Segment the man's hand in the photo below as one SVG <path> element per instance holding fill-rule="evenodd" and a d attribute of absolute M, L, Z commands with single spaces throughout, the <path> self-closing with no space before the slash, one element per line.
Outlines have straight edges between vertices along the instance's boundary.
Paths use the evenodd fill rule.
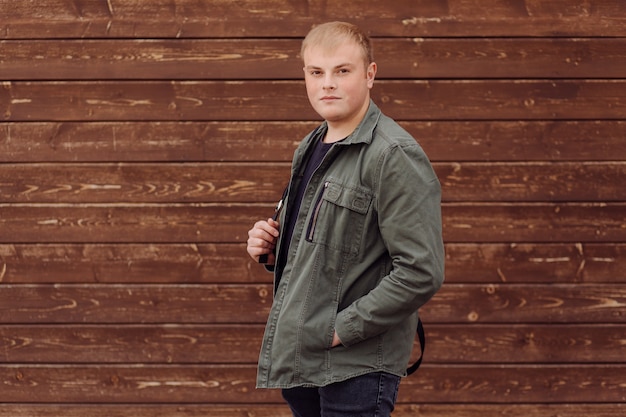
<path fill-rule="evenodd" d="M 335 347 L 341 345 L 342 343 L 336 331 L 335 330 L 333 337 L 332 347 Z"/>
<path fill-rule="evenodd" d="M 259 221 L 254 224 L 253 228 L 248 231 L 247 251 L 254 260 L 258 262 L 261 255 L 266 254 L 268 255 L 268 265 L 273 265 L 275 262 L 275 257 L 273 253 L 280 233 L 279 228 L 279 223 L 270 218 L 266 221 Z"/>

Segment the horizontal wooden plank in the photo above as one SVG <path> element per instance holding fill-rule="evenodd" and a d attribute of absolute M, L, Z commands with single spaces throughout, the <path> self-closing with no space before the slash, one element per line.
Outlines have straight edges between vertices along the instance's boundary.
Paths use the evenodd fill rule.
<path fill-rule="evenodd" d="M 7 402 L 130 403 L 282 403 L 279 390 L 254 390 L 256 368 L 252 366 L 213 366 L 203 365 L 173 366 L 143 365 L 125 365 L 107 366 L 85 365 L 69 368 L 62 366 L 0 365 L 0 380 L 4 389 L 0 392 L 0 402 Z M 418 398 L 420 404 L 435 404 L 492 403 L 509 404 L 535 402 L 558 404 L 622 402 L 626 399 L 623 388 L 626 365 L 577 365 L 477 365 L 423 366 L 416 377 L 404 379 L 399 391 L 398 404 L 408 404 Z"/>
<path fill-rule="evenodd" d="M 427 341 L 424 357 L 425 363 L 454 363 L 461 364 L 484 363 L 520 364 L 525 363 L 624 363 L 623 347 L 626 340 L 626 328 L 623 324 L 611 325 L 602 325 L 598 324 L 588 325 L 552 324 L 544 325 L 533 324 L 507 325 L 439 325 L 432 323 L 425 324 Z M 413 352 L 419 352 L 417 345 Z"/>
<path fill-rule="evenodd" d="M 626 398 L 623 388 L 625 380 L 624 373 L 626 366 L 622 364 L 590 366 L 552 365 L 539 364 L 526 366 L 514 365 L 487 366 L 483 365 L 471 366 L 460 365 L 456 366 L 427 366 L 420 368 L 418 378 L 406 378 L 401 386 L 398 400 L 402 403 L 419 398 L 420 402 L 449 404 L 477 402 L 506 403 L 532 402 L 548 404 L 553 403 L 565 403 L 572 404 L 582 402 L 586 403 L 623 402 Z"/>
<path fill-rule="evenodd" d="M 179 39 L 161 40 L 148 39 L 136 40 L 64 40 L 57 41 L 43 40 L 0 41 L 0 79 L 23 80 L 47 80 L 148 79 L 197 80 L 216 79 L 303 79 L 301 60 L 298 56 L 301 41 L 278 39 L 250 40 L 228 39 L 184 40 Z"/>
<path fill-rule="evenodd" d="M 626 205 L 621 203 L 565 204 L 534 204 L 530 203 L 502 204 L 459 204 L 442 204 L 444 240 L 448 242 L 573 242 L 623 242 L 626 222 Z"/>
<path fill-rule="evenodd" d="M 6 121 L 117 121 L 121 120 L 170 121 L 256 121 L 319 120 L 319 116 L 312 110 L 304 92 L 302 81 L 174 81 L 43 82 L 6 82 L 0 92 L 0 98 L 8 103 L 3 116 Z M 535 120 L 542 119 L 621 120 L 626 112 L 626 80 L 492 80 L 378 81 L 372 91 L 372 97 L 389 116 L 399 120 Z"/>
<path fill-rule="evenodd" d="M 197 323 L 236 324 L 265 323 L 272 301 L 272 284 L 238 285 L 121 285 L 105 284 L 83 285 L 15 285 L 7 284 L 0 287 L 0 310 L 2 323 L 10 324 L 75 323 Z M 626 286 L 622 284 L 562 284 L 540 285 L 516 284 L 496 285 L 446 284 L 421 311 L 426 323 L 623 323 L 626 312 Z"/>
<path fill-rule="evenodd" d="M 83 286 L 79 285 L 38 285 L 18 286 L 8 285 L 0 287 L 0 299 L 5 300 L 0 307 L 2 314 L 1 322 L 8 323 L 123 323 L 227 323 L 233 324 L 265 323 L 272 300 L 271 285 L 180 285 L 176 286 L 158 285 L 107 285 Z M 12 296 L 22 297 L 21 302 L 17 299 L 9 301 Z"/>
<path fill-rule="evenodd" d="M 94 405 L 72 404 L 17 404 L 0 404 L 0 417 L 86 417 L 126 417 L 130 415 L 138 417 L 148 416 L 153 417 L 240 417 L 250 415 L 256 417 L 293 417 L 286 404 L 256 404 L 234 405 L 191 404 L 187 405 L 147 404 L 100 404 Z M 512 405 L 502 404 L 398 404 L 393 413 L 393 417 L 455 417 L 482 417 L 486 416 L 517 417 L 540 417 L 553 416 L 582 417 L 622 417 L 626 411 L 626 404 L 621 403 L 597 404 L 516 404 Z"/>
<path fill-rule="evenodd" d="M 62 40 L 57 41 L 42 40 L 0 41 L 0 79 L 15 80 L 50 80 L 147 79 L 197 80 L 216 79 L 303 79 L 299 39 L 213 39 L 195 40 L 183 39 L 161 40 Z M 377 78 L 461 78 L 465 79 L 486 78 L 622 78 L 626 71 L 626 38 L 492 38 L 444 39 L 404 38 L 375 38 L 373 44 L 378 69 Z"/>
<path fill-rule="evenodd" d="M 0 164 L 0 203 L 22 202 L 99 203 L 144 203 L 165 202 L 169 203 L 192 202 L 274 202 L 279 198 L 289 179 L 290 167 L 287 163 L 270 165 L 229 163 L 205 164 L 194 163 L 138 164 L 67 164 Z"/>
<path fill-rule="evenodd" d="M 75 162 L 146 161 L 152 162 L 165 161 L 240 161 L 290 162 L 297 145 L 306 134 L 318 126 L 319 122 L 112 122 L 0 123 L 0 161 L 5 162 Z M 586 138 L 591 141 L 596 129 L 603 129 L 605 138 L 611 136 L 601 124 L 589 129 Z M 571 129 L 573 134 L 580 129 Z"/>
<path fill-rule="evenodd" d="M 164 283 L 174 284 L 195 283 L 271 283 L 273 276 L 249 257 L 243 244 L 51 244 L 0 244 L 1 273 L 0 282 L 17 284 L 40 283 Z M 446 244 L 446 283 L 614 283 L 626 283 L 626 244 L 457 244 Z"/>
<path fill-rule="evenodd" d="M 48 243 L 57 242 L 122 243 L 229 243 L 246 241 L 248 231 L 260 215 L 269 217 L 273 211 L 273 205 L 213 204 L 189 203 L 191 204 L 156 204 L 122 205 L 116 204 L 100 205 L 80 204 L 24 205 L 18 204 L 0 205 L 0 225 L 4 231 L 0 236 L 0 241 L 7 243 Z"/>
<path fill-rule="evenodd" d="M 62 164 L 0 164 L 0 203 L 170 203 L 199 202 L 204 203 L 273 202 L 278 199 L 287 183 L 290 172 L 289 164 L 237 163 L 185 163 L 83 164 L 66 163 Z M 597 163 L 435 163 L 434 167 L 442 185 L 442 201 L 447 202 L 557 202 L 626 201 L 626 194 L 621 187 L 626 174 L 626 161 Z"/>
<path fill-rule="evenodd" d="M 377 78 L 459 78 L 463 79 L 486 78 L 623 78 L 626 71 L 626 38 L 482 38 L 444 39 L 413 38 L 373 39 L 373 46 L 378 69 Z M 605 69 L 592 68 L 596 65 L 607 65 Z"/>
<path fill-rule="evenodd" d="M 12 402 L 109 403 L 251 403 L 281 403 L 279 390 L 255 390 L 256 367 L 249 365 L 245 366 L 229 365 L 201 365 L 197 364 L 184 366 L 154 365 L 126 365 L 86 365 L 76 366 L 54 365 L 0 365 L 0 383 L 4 387 L 0 392 L 0 403 Z"/>
<path fill-rule="evenodd" d="M 617 417 L 622 415 L 626 409 L 626 404 L 615 403 L 611 404 L 543 404 L 517 404 L 513 405 L 499 404 L 457 404 L 447 405 L 439 404 L 435 405 L 429 404 L 399 405 L 394 411 L 394 417 L 483 417 L 487 416 L 494 417 L 544 417 L 548 416 L 557 417 L 563 416 L 572 417 Z"/>
<path fill-rule="evenodd" d="M 250 258 L 245 249 L 245 244 L 97 244 L 8 244 L 0 245 L 0 258 L 2 262 L 2 272 L 0 282 L 7 283 L 167 283 L 173 284 L 198 283 L 270 283 L 273 276 Z"/>
<path fill-rule="evenodd" d="M 290 162 L 296 146 L 305 135 L 317 126 L 317 122 L 47 122 L 19 123 L 0 123 L 0 162 L 88 162 L 172 161 L 242 162 L 247 161 Z M 433 161 L 613 161 L 626 160 L 626 143 L 623 139 L 626 128 L 626 121 L 431 121 L 427 122 L 401 121 L 401 125 L 415 137 Z"/>
<path fill-rule="evenodd" d="M 239 243 L 247 241 L 247 232 L 258 219 L 269 217 L 273 211 L 273 204 L 212 204 L 196 203 L 163 204 L 148 203 L 131 205 L 117 204 L 0 204 L 0 243 Z M 444 240 L 449 243 L 487 243 L 560 242 L 581 243 L 626 242 L 626 203 L 599 203 L 547 203 L 444 203 L 442 207 Z"/>
<path fill-rule="evenodd" d="M 216 404 L 177 404 L 173 405 L 161 404 L 67 404 L 51 403 L 45 404 L 18 403 L 0 404 L 0 417 L 102 417 L 208 417 L 240 417 L 244 416 L 263 417 L 294 417 L 286 403 L 266 404 L 232 404 L 228 405 Z M 579 410 L 596 410 L 609 412 L 609 408 L 605 405 L 581 405 Z M 412 414 L 401 414 L 395 411 L 393 416 L 404 417 L 412 416 Z M 616 414 L 597 414 L 598 417 L 614 417 Z M 583 417 L 582 414 L 571 414 L 572 417 Z M 533 414 L 528 414 L 524 417 L 539 417 Z M 439 417 L 441 416 L 426 414 L 427 417 Z M 618 405 L 615 410 L 622 410 Z"/>
<path fill-rule="evenodd" d="M 67 38 L 208 37 L 246 37 L 302 36 L 315 24 L 329 20 L 347 20 L 356 22 L 376 35 L 395 36 L 537 36 L 545 35 L 625 36 L 626 12 L 620 0 L 609 0 L 573 3 L 568 0 L 521 2 L 513 0 L 483 2 L 484 9 L 475 7 L 474 3 L 461 0 L 420 0 L 418 9 L 411 0 L 388 2 L 374 2 L 359 0 L 343 3 L 321 1 L 289 2 L 278 0 L 243 0 L 234 5 L 230 2 L 191 0 L 175 0 L 166 2 L 118 1 L 104 2 L 59 0 L 22 3 L 2 0 L 0 6 L 5 17 L 0 27 L 3 38 Z"/>
<path fill-rule="evenodd" d="M 450 202 L 511 201 L 533 202 L 542 201 L 558 202 L 591 201 L 626 201 L 626 191 L 622 189 L 623 181 L 626 176 L 626 162 L 600 163 L 530 163 L 456 163 L 450 164 L 436 163 L 434 167 L 442 185 L 442 201 Z"/>
<path fill-rule="evenodd" d="M 422 309 L 425 321 L 449 322 L 464 321 L 468 323 L 499 323 L 504 322 L 519 323 L 622 323 L 626 312 L 626 286 L 606 284 L 606 288 L 598 289 L 594 284 L 554 284 L 549 286 L 525 284 L 498 285 L 492 284 L 482 285 L 448 284 Z"/>
<path fill-rule="evenodd" d="M 85 363 L 111 364 L 120 363 L 185 364 L 256 364 L 264 326 L 258 325 L 109 325 L 0 325 L 0 346 L 4 353 L 0 358 L 0 363 L 42 364 Z M 557 363 L 566 364 L 623 363 L 624 359 L 621 348 L 626 342 L 626 328 L 625 324 L 609 325 L 571 325 L 567 324 L 529 325 L 445 325 L 426 323 L 427 348 L 424 357 L 425 364 L 508 364 Z M 414 354 L 420 352 L 417 340 Z"/>
<path fill-rule="evenodd" d="M 111 326 L 71 325 L 0 326 L 0 345 L 3 349 L 4 355 L 0 357 L 0 363 L 22 363 L 57 364 L 98 363 L 102 364 L 119 363 L 190 364 L 256 364 L 263 334 L 264 325 L 182 325 L 172 324 L 159 326 L 151 325 L 115 325 Z"/>
<path fill-rule="evenodd" d="M 471 283 L 489 282 L 514 283 L 580 283 L 603 282 L 621 283 L 626 282 L 626 246 L 622 244 L 554 244 L 446 244 L 446 282 Z"/>

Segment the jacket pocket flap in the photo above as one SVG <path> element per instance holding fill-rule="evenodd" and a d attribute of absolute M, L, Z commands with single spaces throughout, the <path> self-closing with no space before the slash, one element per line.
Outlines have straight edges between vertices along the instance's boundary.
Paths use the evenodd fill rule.
<path fill-rule="evenodd" d="M 346 188 L 337 183 L 328 183 L 327 187 L 323 196 L 324 200 L 339 206 L 344 207 L 352 211 L 362 214 L 366 214 L 368 210 L 372 200 L 371 194 L 364 191 L 350 188 Z"/>

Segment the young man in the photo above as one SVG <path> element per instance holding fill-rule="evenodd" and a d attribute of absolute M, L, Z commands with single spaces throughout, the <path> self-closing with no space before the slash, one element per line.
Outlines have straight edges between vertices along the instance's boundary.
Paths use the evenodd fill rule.
<path fill-rule="evenodd" d="M 325 121 L 303 140 L 294 155 L 291 177 L 279 218 L 258 221 L 249 232 L 247 252 L 256 260 L 267 255 L 268 269 L 274 271 L 275 297 L 268 320 L 259 359 L 257 386 L 261 388 L 280 388 L 295 417 L 389 416 L 395 405 L 400 377 L 404 376 L 412 348 L 418 320 L 418 309 L 432 297 L 443 283 L 444 253 L 441 231 L 440 185 L 428 159 L 413 137 L 379 110 L 369 97 L 377 70 L 368 37 L 355 25 L 332 21 L 314 28 L 303 41 L 301 53 L 304 63 L 304 74 L 309 102 Z"/>

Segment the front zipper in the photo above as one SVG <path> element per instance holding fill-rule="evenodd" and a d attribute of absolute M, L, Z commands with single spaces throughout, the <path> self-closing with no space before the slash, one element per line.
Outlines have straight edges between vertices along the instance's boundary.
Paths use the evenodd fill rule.
<path fill-rule="evenodd" d="M 307 235 L 307 240 L 312 242 L 314 234 L 321 206 L 323 202 L 323 197 L 325 190 L 329 187 L 329 183 L 327 180 L 324 184 L 323 188 L 318 197 L 316 201 L 315 207 L 309 226 L 309 231 Z"/>

